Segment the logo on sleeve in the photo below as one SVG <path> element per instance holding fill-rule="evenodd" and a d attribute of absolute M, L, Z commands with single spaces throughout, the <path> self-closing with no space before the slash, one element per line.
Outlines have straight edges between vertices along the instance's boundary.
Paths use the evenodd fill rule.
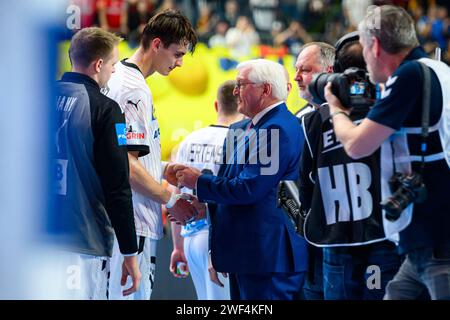
<path fill-rule="evenodd" d="M 126 103 L 131 105 L 135 107 L 137 111 L 138 109 L 139 111 L 138 105 L 141 100 L 136 101 L 138 102 L 134 102 L 131 100 L 127 100 L 127 101 Z"/>
<path fill-rule="evenodd" d="M 134 128 L 132 124 L 131 123 L 127 129 L 127 133 L 126 134 L 127 140 L 144 140 L 145 138 L 145 132 L 140 132 L 134 129 L 136 127 L 141 131 L 144 131 L 144 128 L 140 128 L 138 124 L 137 125 L 136 123 Z"/>
<path fill-rule="evenodd" d="M 155 108 L 153 104 L 152 106 L 152 119 L 151 120 L 153 121 L 157 119 L 155 111 Z"/>
<path fill-rule="evenodd" d="M 118 142 L 119 147 L 120 146 L 125 145 L 127 144 L 126 131 L 126 127 L 125 123 L 116 123 L 115 125 Z"/>
<path fill-rule="evenodd" d="M 389 87 L 395 83 L 398 78 L 398 76 L 393 76 L 395 77 L 389 77 L 387 81 L 386 82 L 386 87 Z"/>

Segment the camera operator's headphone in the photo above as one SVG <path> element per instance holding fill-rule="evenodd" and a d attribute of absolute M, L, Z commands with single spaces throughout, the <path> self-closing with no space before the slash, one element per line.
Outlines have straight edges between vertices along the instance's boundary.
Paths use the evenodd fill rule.
<path fill-rule="evenodd" d="M 342 66 L 338 58 L 339 53 L 342 48 L 348 43 L 356 41 L 360 40 L 359 39 L 359 35 L 358 31 L 353 31 L 343 36 L 336 42 L 334 46 L 336 50 L 335 55 L 335 61 L 333 67 L 333 72 L 335 73 L 344 71 Z"/>

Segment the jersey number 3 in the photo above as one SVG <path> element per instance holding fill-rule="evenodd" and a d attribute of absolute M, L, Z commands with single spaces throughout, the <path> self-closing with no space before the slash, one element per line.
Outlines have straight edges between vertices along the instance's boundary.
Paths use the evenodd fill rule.
<path fill-rule="evenodd" d="M 54 186 L 55 193 L 59 195 L 66 195 L 67 191 L 67 170 L 68 160 L 62 159 L 55 159 L 55 174 L 54 181 L 55 185 Z"/>

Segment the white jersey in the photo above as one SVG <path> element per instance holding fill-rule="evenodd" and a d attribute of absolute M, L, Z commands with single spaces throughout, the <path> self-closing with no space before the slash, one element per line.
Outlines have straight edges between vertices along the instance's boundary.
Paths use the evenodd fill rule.
<path fill-rule="evenodd" d="M 129 151 L 139 151 L 139 160 L 148 173 L 159 183 L 161 183 L 161 158 L 160 131 L 158 123 L 154 115 L 153 100 L 152 95 L 143 75 L 137 66 L 133 64 L 122 61 L 116 65 L 116 70 L 108 83 L 107 96 L 113 99 L 118 103 L 125 115 L 127 131 L 127 145 Z M 132 190 L 134 213 L 136 229 L 137 234 L 146 237 L 153 239 L 161 239 L 163 235 L 162 216 L 162 210 L 161 205 L 157 202 L 153 201 L 139 193 Z"/>
<path fill-rule="evenodd" d="M 206 169 L 212 171 L 212 174 L 217 175 L 220 166 L 222 162 L 223 152 L 223 146 L 229 127 L 217 125 L 211 125 L 211 126 L 200 129 L 193 132 L 187 136 L 185 138 L 180 144 L 177 154 L 176 161 L 183 164 L 202 170 Z"/>
<path fill-rule="evenodd" d="M 211 126 L 197 130 L 188 135 L 180 144 L 177 154 L 176 162 L 184 164 L 202 170 L 209 170 L 211 174 L 216 175 L 222 162 L 223 150 L 223 145 L 228 131 L 228 127 L 216 125 L 211 125 Z M 208 227 L 206 219 L 201 219 L 183 227 L 181 233 L 182 236 L 190 236 Z M 183 192 L 191 193 L 191 190 L 183 188 Z"/>

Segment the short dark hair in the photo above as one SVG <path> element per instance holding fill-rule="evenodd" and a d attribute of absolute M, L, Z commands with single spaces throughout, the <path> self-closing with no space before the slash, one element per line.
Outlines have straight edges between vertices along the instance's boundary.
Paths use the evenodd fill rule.
<path fill-rule="evenodd" d="M 337 64 L 338 70 L 332 70 L 335 72 L 342 72 L 351 67 L 354 67 L 366 70 L 366 64 L 362 52 L 363 48 L 359 41 L 355 40 L 347 43 L 338 51 L 336 53 L 336 61 L 340 62 Z"/>
<path fill-rule="evenodd" d="M 115 47 L 122 39 L 114 34 L 97 27 L 83 28 L 75 34 L 72 38 L 69 50 L 69 56 L 71 63 L 84 67 L 88 67 L 91 63 L 97 59 L 107 59 Z"/>
<path fill-rule="evenodd" d="M 236 85 L 236 81 L 230 80 L 221 84 L 218 89 L 217 94 L 218 108 L 221 113 L 227 116 L 230 116 L 237 113 L 237 97 L 233 93 Z"/>
<path fill-rule="evenodd" d="M 152 17 L 146 25 L 142 33 L 141 42 L 141 46 L 146 50 L 148 49 L 152 40 L 156 38 L 160 38 L 166 48 L 167 47 L 174 43 L 177 44 L 181 44 L 186 42 L 190 44 L 190 51 L 194 52 L 198 39 L 196 32 L 187 18 L 178 10 L 169 9 L 161 12 Z"/>

